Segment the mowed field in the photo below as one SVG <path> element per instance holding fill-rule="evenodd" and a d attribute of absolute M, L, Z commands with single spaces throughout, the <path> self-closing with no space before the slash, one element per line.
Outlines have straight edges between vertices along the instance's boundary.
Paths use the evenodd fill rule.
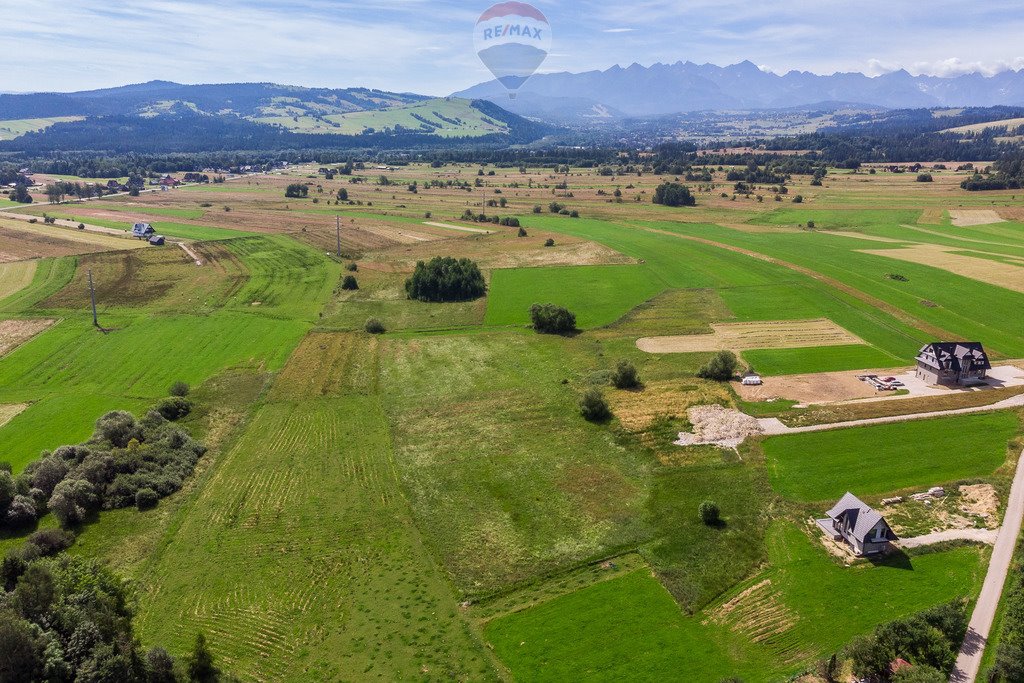
<path fill-rule="evenodd" d="M 793 401 L 745 404 L 726 386 L 696 378 L 697 370 L 719 349 L 733 349 L 765 376 L 904 367 L 933 339 L 979 339 L 995 359 L 1024 357 L 1023 293 L 1011 285 L 1024 255 L 1024 230 L 1009 195 L 960 193 L 962 175 L 941 171 L 928 187 L 902 175 L 830 172 L 821 188 L 796 175 L 788 185 L 804 204 L 719 197 L 730 186 L 720 174 L 690 210 L 654 206 L 649 197 L 665 176 L 600 175 L 594 170 L 415 164 L 378 169 L 372 166 L 329 181 L 308 166 L 205 186 L 56 207 L 28 208 L 117 231 L 142 218 L 198 254 L 203 266 L 175 244 L 156 249 L 109 234 L 112 244 L 44 253 L 28 235 L 13 239 L 10 263 L 0 264 L 0 324 L 18 330 L 52 320 L 0 357 L 0 452 L 17 473 L 43 450 L 86 439 L 97 416 L 117 408 L 142 413 L 179 380 L 192 384 L 195 409 L 182 424 L 210 447 L 187 486 L 152 510 L 103 511 L 82 528 L 72 552 L 110 564 L 137 588 L 140 638 L 182 655 L 203 631 L 222 667 L 243 680 L 608 680 L 779 681 L 800 673 L 882 622 L 978 592 L 990 551 L 968 546 L 845 566 L 827 553 L 806 523 L 849 489 L 868 500 L 958 481 L 988 483 L 1004 494 L 1020 442 L 1020 417 L 1013 411 L 751 440 L 734 451 L 674 446 L 691 406 L 715 403 L 769 415 L 788 411 Z M 435 305 L 406 299 L 403 284 L 417 262 L 437 255 L 473 258 L 483 269 L 489 292 L 478 301 Z M 578 335 L 540 336 L 528 328 L 532 303 L 564 304 L 577 315 Z M 616 415 L 606 424 L 589 424 L 578 415 L 580 394 L 600 388 Z M 608 386 L 620 358 L 636 364 L 644 386 L 625 392 Z M 518 217 L 525 230 L 460 220 L 465 209 Z M 994 211 L 1004 223 L 955 225 L 955 211 Z M 720 504 L 722 524 L 706 527 L 696 513 L 705 499 Z M 92 327 L 86 284 L 93 272 L 102 331 Z M 308 183 L 308 199 L 284 198 L 286 185 Z M 380 318 L 388 333 L 377 337 L 362 331 L 368 318 Z M 547 210 L 553 198 L 581 214 L 579 219 Z M 86 240 L 100 234 L 33 225 Z M 356 277 L 358 290 L 341 290 L 344 275 Z M 481 195 L 507 204 L 481 208 Z M 4 551 L 23 538 L 0 537 Z M 649 340 L 671 345 L 649 354 Z M 343 187 L 353 203 L 335 202 Z"/>

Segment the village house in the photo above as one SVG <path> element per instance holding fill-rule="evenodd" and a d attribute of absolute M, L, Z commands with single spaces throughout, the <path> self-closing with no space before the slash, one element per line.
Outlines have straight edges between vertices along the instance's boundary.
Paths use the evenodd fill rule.
<path fill-rule="evenodd" d="M 992 368 L 981 342 L 934 342 L 922 347 L 916 359 L 917 363 L 916 376 L 930 384 L 939 385 L 961 385 L 981 382 Z"/>
<path fill-rule="evenodd" d="M 842 498 L 827 514 L 827 518 L 816 520 L 817 525 L 834 540 L 846 542 L 858 556 L 874 555 L 884 552 L 890 548 L 892 542 L 898 539 L 882 515 L 868 506 L 853 494 L 848 492 Z"/>
<path fill-rule="evenodd" d="M 132 234 L 135 237 L 141 239 L 147 239 L 156 234 L 155 231 L 151 224 L 143 222 L 138 222 L 133 225 Z"/>

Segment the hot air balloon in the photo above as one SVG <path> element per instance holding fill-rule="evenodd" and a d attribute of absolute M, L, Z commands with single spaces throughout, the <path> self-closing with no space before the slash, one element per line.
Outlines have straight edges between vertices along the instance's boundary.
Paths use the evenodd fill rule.
<path fill-rule="evenodd" d="M 483 63 L 509 92 L 510 98 L 514 99 L 517 91 L 537 70 L 547 57 L 551 46 L 551 30 L 545 15 L 533 6 L 519 2 L 504 2 L 492 6 L 481 15 L 475 27 L 474 42 L 478 55 Z"/>

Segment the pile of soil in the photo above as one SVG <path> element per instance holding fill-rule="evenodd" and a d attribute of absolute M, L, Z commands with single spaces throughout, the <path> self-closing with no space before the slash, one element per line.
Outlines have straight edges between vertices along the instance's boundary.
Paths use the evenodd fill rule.
<path fill-rule="evenodd" d="M 737 410 L 715 405 L 702 405 L 689 408 L 688 415 L 693 427 L 693 433 L 680 433 L 676 445 L 684 446 L 695 445 L 713 445 L 725 448 L 737 448 L 747 437 L 762 433 L 758 420 Z"/>

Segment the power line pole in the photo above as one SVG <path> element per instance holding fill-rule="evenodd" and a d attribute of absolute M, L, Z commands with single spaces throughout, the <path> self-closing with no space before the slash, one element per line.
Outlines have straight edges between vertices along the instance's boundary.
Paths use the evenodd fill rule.
<path fill-rule="evenodd" d="M 93 319 L 93 323 L 95 327 L 99 328 L 96 306 L 96 300 L 91 268 L 88 272 L 90 294 Z"/>
<path fill-rule="evenodd" d="M 336 216 L 337 245 L 337 257 L 340 259 L 342 256 L 341 248 L 340 229 L 340 216 Z"/>

